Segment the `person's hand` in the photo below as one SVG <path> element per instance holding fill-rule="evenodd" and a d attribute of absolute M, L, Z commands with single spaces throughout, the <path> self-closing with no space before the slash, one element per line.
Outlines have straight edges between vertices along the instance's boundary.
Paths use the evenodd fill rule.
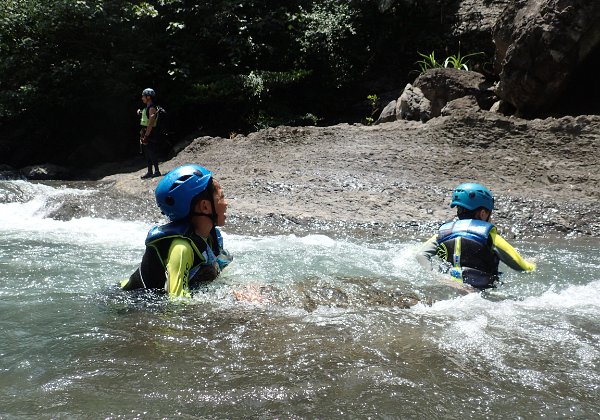
<path fill-rule="evenodd" d="M 140 113 L 143 112 L 139 109 L 138 108 L 136 112 L 138 116 L 142 114 Z"/>
<path fill-rule="evenodd" d="M 250 284 L 242 285 L 234 290 L 232 292 L 236 300 L 247 303 L 258 304 L 267 304 L 271 303 L 271 301 L 266 293 L 266 287 L 259 285 L 261 284 L 251 283 Z"/>

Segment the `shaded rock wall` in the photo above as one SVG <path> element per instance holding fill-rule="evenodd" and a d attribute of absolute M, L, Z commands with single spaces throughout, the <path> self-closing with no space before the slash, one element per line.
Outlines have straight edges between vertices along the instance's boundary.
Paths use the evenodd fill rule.
<path fill-rule="evenodd" d="M 564 106 L 560 102 L 578 69 L 594 52 L 600 45 L 600 2 L 587 0 L 517 0 L 509 5 L 503 12 L 495 26 L 493 35 L 496 46 L 496 69 L 499 73 L 500 81 L 497 90 L 498 96 L 514 105 L 521 116 L 532 116 L 559 110 Z M 579 85 L 587 83 L 597 84 L 595 77 L 587 80 L 576 80 Z"/>

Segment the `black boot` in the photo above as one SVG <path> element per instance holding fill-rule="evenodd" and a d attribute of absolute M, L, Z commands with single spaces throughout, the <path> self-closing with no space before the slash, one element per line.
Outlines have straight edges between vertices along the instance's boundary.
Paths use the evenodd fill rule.
<path fill-rule="evenodd" d="M 153 177 L 152 168 L 152 164 L 149 162 L 148 161 L 147 172 L 145 175 L 141 176 L 141 179 L 146 179 L 151 178 Z"/>

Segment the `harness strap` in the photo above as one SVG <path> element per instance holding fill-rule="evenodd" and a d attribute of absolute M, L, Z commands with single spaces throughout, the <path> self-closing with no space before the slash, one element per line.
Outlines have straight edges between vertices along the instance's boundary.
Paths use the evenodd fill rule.
<path fill-rule="evenodd" d="M 455 242 L 455 246 L 453 258 L 454 266 L 456 268 L 460 268 L 461 266 L 460 262 L 461 254 L 461 237 L 456 237 Z"/>
<path fill-rule="evenodd" d="M 148 288 L 145 283 L 143 277 L 142 271 L 141 269 L 141 265 L 138 269 L 140 277 L 141 282 L 144 287 L 144 289 L 147 289 Z"/>
<path fill-rule="evenodd" d="M 463 281 L 462 274 L 462 270 L 460 260 L 461 262 L 461 239 L 463 239 L 459 236 L 455 238 L 455 242 L 453 258 L 453 269 L 450 270 L 451 278 L 456 281 L 461 282 Z"/>

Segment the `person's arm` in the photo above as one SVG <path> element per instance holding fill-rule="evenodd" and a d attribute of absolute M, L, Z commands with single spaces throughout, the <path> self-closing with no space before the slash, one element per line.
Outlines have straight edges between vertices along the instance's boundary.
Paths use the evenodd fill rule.
<path fill-rule="evenodd" d="M 492 237 L 496 252 L 502 262 L 503 262 L 509 267 L 517 271 L 533 271 L 537 268 L 535 264 L 527 261 L 499 234 L 497 232 L 495 228 L 489 233 Z"/>
<path fill-rule="evenodd" d="M 153 106 L 148 109 L 149 118 L 148 119 L 148 124 L 146 128 L 145 137 L 149 137 L 155 124 L 155 123 L 157 116 L 157 111 L 156 107 Z"/>
<path fill-rule="evenodd" d="M 432 267 L 431 262 L 431 258 L 436 255 L 437 251 L 437 234 L 435 234 L 427 241 L 423 244 L 421 246 L 416 257 L 419 264 L 425 268 L 431 269 Z"/>
<path fill-rule="evenodd" d="M 190 244 L 185 239 L 176 239 L 172 242 L 167 259 L 167 280 L 165 285 L 165 289 L 170 296 L 175 297 L 190 296 L 188 283 L 190 270 L 192 266 L 194 258 L 194 252 Z"/>

